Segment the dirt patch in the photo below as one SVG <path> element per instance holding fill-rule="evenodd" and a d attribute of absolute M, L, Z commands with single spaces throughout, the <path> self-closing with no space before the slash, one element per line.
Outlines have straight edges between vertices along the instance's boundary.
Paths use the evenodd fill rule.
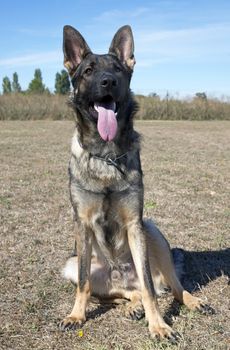
<path fill-rule="evenodd" d="M 71 138 L 74 127 L 72 122 L 33 121 L 29 122 L 15 122 L 0 122 L 0 216 L 1 226 L 0 305 L 1 309 L 0 322 L 0 349 L 94 349 L 99 350 L 114 349 L 118 350 L 139 349 L 175 349 L 173 345 L 151 341 L 144 319 L 138 322 L 124 318 L 124 305 L 113 308 L 90 304 L 88 314 L 88 321 L 83 328 L 83 335 L 78 332 L 60 333 L 56 325 L 72 308 L 74 296 L 74 288 L 60 278 L 60 270 L 73 248 L 73 227 L 69 200 L 67 171 Z M 176 349 L 227 349 L 230 341 L 229 326 L 229 289 L 230 253 L 228 249 L 230 212 L 229 203 L 230 165 L 230 126 L 229 122 L 136 122 L 136 128 L 143 134 L 142 151 L 142 162 L 145 186 L 145 215 L 153 218 L 169 240 L 173 247 L 179 247 L 184 249 L 187 274 L 184 279 L 184 283 L 189 290 L 208 301 L 217 310 L 214 316 L 203 316 L 175 303 L 170 295 L 160 299 L 160 307 L 163 315 L 183 337 Z"/>

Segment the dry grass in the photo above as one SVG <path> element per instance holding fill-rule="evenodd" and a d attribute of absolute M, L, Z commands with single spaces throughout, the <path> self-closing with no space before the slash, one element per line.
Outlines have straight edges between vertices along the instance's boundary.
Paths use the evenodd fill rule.
<path fill-rule="evenodd" d="M 172 97 L 163 99 L 138 95 L 136 97 L 140 108 L 136 119 L 153 120 L 230 120 L 230 101 L 226 102 L 215 99 L 210 99 L 204 100 L 200 98 L 195 98 L 191 100 L 179 100 Z M 73 119 L 67 104 L 67 97 L 62 95 L 56 95 L 42 94 L 38 95 L 32 94 L 8 94 L 0 96 L 0 120 L 42 120 L 46 119 L 59 120 Z"/>
<path fill-rule="evenodd" d="M 196 98 L 184 100 L 180 100 L 173 97 L 166 98 L 162 99 L 158 98 L 141 96 L 136 96 L 137 100 L 139 104 L 140 109 L 137 115 L 138 119 L 151 120 L 230 120 L 230 103 L 215 99 L 207 99 Z"/>
<path fill-rule="evenodd" d="M 54 121 L 0 122 L 0 161 L 1 166 L 0 189 L 1 251 L 0 280 L 1 286 L 0 349 L 45 349 L 121 350 L 180 349 L 198 350 L 228 349 L 230 336 L 229 331 L 229 296 L 228 278 L 230 267 L 230 255 L 227 249 L 229 234 L 229 172 L 230 147 L 229 142 L 230 122 L 137 122 L 137 129 L 144 135 L 142 153 L 145 187 L 145 214 L 154 218 L 173 246 L 182 247 L 185 251 L 187 276 L 184 281 L 185 286 L 209 302 L 216 310 L 216 316 L 203 316 L 194 312 L 190 312 L 173 301 L 171 296 L 160 299 L 160 307 L 166 320 L 172 323 L 174 329 L 182 333 L 182 339 L 176 347 L 164 342 L 158 344 L 149 338 L 148 331 L 144 321 L 135 322 L 125 318 L 122 304 L 114 309 L 90 304 L 87 323 L 83 327 L 84 334 L 81 338 L 77 332 L 61 333 L 57 327 L 58 321 L 68 313 L 73 305 L 74 293 L 73 287 L 61 279 L 59 271 L 73 247 L 73 237 L 68 190 L 68 178 L 67 171 L 70 139 L 73 131 L 73 122 Z"/>
<path fill-rule="evenodd" d="M 36 94 L 15 94 L 7 94 L 0 96 L 0 120 L 42 120 L 47 119 L 58 120 L 71 119 L 72 117 L 70 109 L 67 104 L 67 97 L 62 95 Z"/>

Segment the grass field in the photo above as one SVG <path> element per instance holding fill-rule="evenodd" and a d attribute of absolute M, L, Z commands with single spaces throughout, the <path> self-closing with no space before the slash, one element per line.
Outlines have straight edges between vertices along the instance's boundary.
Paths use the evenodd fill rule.
<path fill-rule="evenodd" d="M 56 324 L 71 310 L 74 298 L 74 288 L 60 277 L 60 270 L 73 248 L 73 227 L 69 202 L 67 170 L 71 137 L 74 127 L 73 122 L 61 121 L 47 121 L 9 122 L 0 122 L 0 219 L 1 223 L 0 304 L 0 349 L 59 349 L 105 350 L 109 349 L 124 350 L 177 349 L 202 350 L 229 349 L 230 343 L 229 322 L 230 318 L 229 307 L 230 296 L 228 279 L 230 271 L 229 232 L 230 211 L 229 204 L 230 182 L 230 122 L 136 122 L 136 128 L 143 134 L 142 149 L 142 163 L 144 172 L 145 192 L 145 215 L 153 218 L 169 240 L 172 246 L 184 249 L 187 276 L 184 279 L 184 285 L 196 295 L 201 297 L 215 308 L 216 314 L 212 316 L 204 316 L 181 307 L 172 299 L 171 295 L 159 299 L 161 312 L 174 329 L 181 333 L 182 339 L 176 347 L 165 342 L 159 343 L 151 340 L 144 320 L 134 321 L 124 318 L 124 305 L 119 305 L 115 309 L 90 303 L 88 313 L 88 321 L 83 328 L 83 337 L 77 332 L 60 333 Z"/>

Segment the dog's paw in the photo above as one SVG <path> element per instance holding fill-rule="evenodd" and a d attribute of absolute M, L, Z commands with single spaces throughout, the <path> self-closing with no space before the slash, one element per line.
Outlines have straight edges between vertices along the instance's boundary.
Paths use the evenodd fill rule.
<path fill-rule="evenodd" d="M 63 331 L 75 330 L 79 328 L 84 324 L 85 320 L 79 319 L 76 317 L 70 316 L 68 316 L 60 322 L 59 327 L 60 330 Z"/>
<path fill-rule="evenodd" d="M 196 305 L 196 310 L 200 312 L 201 314 L 208 315 L 212 315 L 216 313 L 214 307 L 213 309 L 210 305 L 203 303 L 201 300 L 197 306 Z"/>
<path fill-rule="evenodd" d="M 126 317 L 135 320 L 139 320 L 144 317 L 145 314 L 143 306 L 141 301 L 137 301 L 139 302 L 129 302 L 126 307 L 125 314 Z"/>
<path fill-rule="evenodd" d="M 210 315 L 215 314 L 215 310 L 210 306 L 208 304 L 204 303 L 202 299 L 196 297 L 191 295 L 191 294 L 186 291 L 184 291 L 183 294 L 184 300 L 183 298 L 184 303 L 189 309 L 194 311 L 198 311 L 203 314 Z"/>
<path fill-rule="evenodd" d="M 177 344 L 181 338 L 181 336 L 178 332 L 174 331 L 173 330 L 171 327 L 166 324 L 165 324 L 161 326 L 159 326 L 149 327 L 150 334 L 153 339 L 156 340 L 166 340 L 170 342 L 172 344 Z"/>

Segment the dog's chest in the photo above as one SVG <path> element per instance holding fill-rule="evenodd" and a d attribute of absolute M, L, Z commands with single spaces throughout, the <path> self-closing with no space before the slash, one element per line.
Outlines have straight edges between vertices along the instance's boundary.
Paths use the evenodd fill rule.
<path fill-rule="evenodd" d="M 112 260 L 122 255 L 126 252 L 127 248 L 127 234 L 126 229 L 119 218 L 115 215 L 111 215 L 111 213 L 105 213 L 100 213 L 95 223 L 94 220 L 93 229 L 94 235 L 96 242 L 100 249 L 103 255 L 108 257 L 109 255 Z"/>
<path fill-rule="evenodd" d="M 105 256 L 107 260 L 114 261 L 118 259 L 122 259 L 123 256 L 129 252 L 129 248 L 127 235 L 127 231 L 130 222 L 136 214 L 135 208 L 139 206 L 135 204 L 138 199 L 135 193 L 123 192 L 108 192 L 107 194 L 99 193 L 94 193 L 87 191 L 76 191 L 76 187 L 73 192 L 72 190 L 72 197 L 73 203 L 77 203 L 76 209 L 77 213 L 77 216 L 85 229 L 89 228 L 92 233 L 94 250 L 95 249 L 101 254 L 99 255 Z"/>

